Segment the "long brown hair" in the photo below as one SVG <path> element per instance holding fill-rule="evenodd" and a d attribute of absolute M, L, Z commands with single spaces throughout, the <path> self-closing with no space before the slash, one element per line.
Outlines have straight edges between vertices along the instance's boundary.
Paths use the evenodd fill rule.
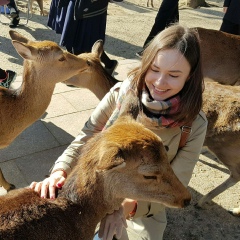
<path fill-rule="evenodd" d="M 174 24 L 164 30 L 156 36 L 144 51 L 141 63 L 138 67 L 132 70 L 129 74 L 132 79 L 132 85 L 133 89 L 136 89 L 137 95 L 141 99 L 142 90 L 144 86 L 145 82 L 145 78 L 146 74 L 154 59 L 157 53 L 161 50 L 172 49 L 176 49 L 180 51 L 189 63 L 191 68 L 189 78 L 186 82 L 183 88 L 179 93 L 181 100 L 178 112 L 173 116 L 174 120 L 180 122 L 188 123 L 193 121 L 196 117 L 202 107 L 202 93 L 204 88 L 202 68 L 200 48 L 200 42 L 198 34 L 196 30 L 181 26 L 178 24 Z"/>

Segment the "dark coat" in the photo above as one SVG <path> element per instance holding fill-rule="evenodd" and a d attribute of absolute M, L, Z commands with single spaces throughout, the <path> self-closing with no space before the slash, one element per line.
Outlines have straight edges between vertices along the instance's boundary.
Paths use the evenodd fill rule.
<path fill-rule="evenodd" d="M 109 2 L 109 0 L 77 0 L 75 1 L 74 12 L 74 19 L 78 19 L 91 17 L 99 15 L 107 11 L 107 7 Z M 58 7 L 67 7 L 69 3 L 70 0 L 60 0 L 59 3 Z"/>
<path fill-rule="evenodd" d="M 240 0 L 225 0 L 224 3 L 224 7 L 228 7 L 228 9 L 224 16 L 224 20 L 225 19 L 231 22 L 236 24 L 240 24 Z"/>

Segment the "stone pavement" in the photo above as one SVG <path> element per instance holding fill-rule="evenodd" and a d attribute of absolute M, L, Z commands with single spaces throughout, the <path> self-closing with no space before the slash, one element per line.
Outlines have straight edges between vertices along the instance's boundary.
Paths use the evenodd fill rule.
<path fill-rule="evenodd" d="M 0 150 L 0 166 L 6 179 L 18 188 L 27 186 L 33 181 L 39 181 L 44 179 L 45 175 L 49 173 L 49 170 L 55 161 L 62 153 L 69 144 L 80 131 L 82 127 L 89 117 L 94 108 L 96 107 L 99 101 L 92 92 L 86 89 L 74 88 L 69 87 L 62 83 L 58 83 L 55 88 L 51 102 L 44 115 L 37 121 L 20 134 L 8 148 Z M 138 63 L 138 59 L 131 59 L 129 60 L 120 60 L 114 75 L 118 79 L 123 81 L 126 77 L 128 71 Z M 20 75 L 13 84 L 14 89 L 20 86 L 22 79 Z M 0 195 L 7 193 L 4 189 L 0 187 Z"/>

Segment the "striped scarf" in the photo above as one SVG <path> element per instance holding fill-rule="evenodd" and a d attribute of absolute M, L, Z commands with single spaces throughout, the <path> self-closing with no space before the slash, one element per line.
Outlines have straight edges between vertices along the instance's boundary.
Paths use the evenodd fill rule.
<path fill-rule="evenodd" d="M 180 97 L 176 96 L 165 101 L 160 101 L 152 100 L 149 95 L 148 91 L 145 88 L 142 93 L 142 103 L 150 113 L 154 114 L 159 116 L 160 117 L 151 116 L 151 122 L 153 122 L 159 126 L 166 127 L 174 127 L 183 125 L 177 122 L 176 123 L 172 117 L 171 119 L 171 115 L 175 114 L 178 110 L 180 101 Z"/>
<path fill-rule="evenodd" d="M 149 96 L 149 94 L 147 90 L 143 89 L 142 93 L 142 97 L 141 101 L 143 105 L 147 110 L 149 112 L 153 114 L 153 116 L 149 117 L 147 119 L 155 125 L 157 125 L 156 124 L 161 127 L 165 127 L 167 128 L 171 127 L 182 126 L 183 125 L 179 123 L 174 121 L 171 117 L 172 114 L 176 113 L 179 107 L 180 97 L 176 96 L 166 101 L 160 101 L 152 100 Z M 118 117 L 122 103 L 124 100 L 125 94 L 123 94 L 119 96 L 119 97 L 116 104 L 116 107 L 103 129 L 104 130 L 111 126 Z M 154 116 L 154 115 L 158 115 L 159 117 Z"/>

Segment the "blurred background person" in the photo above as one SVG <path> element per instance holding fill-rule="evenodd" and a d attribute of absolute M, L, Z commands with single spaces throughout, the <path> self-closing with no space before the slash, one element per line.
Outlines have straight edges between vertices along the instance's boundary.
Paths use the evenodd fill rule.
<path fill-rule="evenodd" d="M 105 42 L 105 37 L 107 17 L 107 11 L 109 0 L 52 0 L 50 10 L 48 21 L 48 26 L 54 30 L 58 33 L 61 34 L 60 45 L 66 47 L 67 51 L 68 51 L 76 55 L 86 52 L 90 52 L 93 45 L 97 40 L 101 39 Z M 119 63 L 115 60 L 111 60 L 103 50 L 101 61 L 104 65 L 109 74 L 112 74 Z"/>
<path fill-rule="evenodd" d="M 240 0 L 225 0 L 224 2 L 223 9 L 224 15 L 221 27 L 220 26 L 220 31 L 221 31 L 232 34 L 239 35 L 240 35 Z"/>

